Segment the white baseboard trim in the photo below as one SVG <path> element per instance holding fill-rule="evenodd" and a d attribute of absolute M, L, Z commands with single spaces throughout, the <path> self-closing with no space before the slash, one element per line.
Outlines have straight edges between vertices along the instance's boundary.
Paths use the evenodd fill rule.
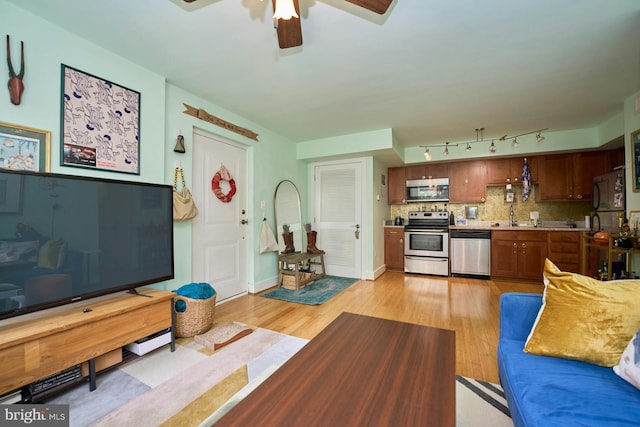
<path fill-rule="evenodd" d="M 273 277 L 263 281 L 254 283 L 249 285 L 248 293 L 256 294 L 265 290 L 273 287 L 277 285 L 278 283 L 277 277 Z"/>

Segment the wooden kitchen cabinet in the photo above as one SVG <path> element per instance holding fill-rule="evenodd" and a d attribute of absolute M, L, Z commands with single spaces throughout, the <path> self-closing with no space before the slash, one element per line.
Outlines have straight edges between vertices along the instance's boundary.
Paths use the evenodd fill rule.
<path fill-rule="evenodd" d="M 404 271 L 404 229 L 401 227 L 385 227 L 384 232 L 384 243 L 385 251 L 384 255 L 386 268 L 390 270 L 397 270 Z"/>
<path fill-rule="evenodd" d="M 474 203 L 486 201 L 486 184 L 487 180 L 486 167 L 486 162 L 481 160 L 469 161 L 450 163 L 448 168 L 449 180 L 449 199 L 450 203 Z"/>
<path fill-rule="evenodd" d="M 542 282 L 542 274 L 547 253 L 547 231 L 522 231 L 518 230 L 508 231 L 497 230 L 492 232 L 491 260 L 491 277 L 498 279 L 520 280 Z"/>
<path fill-rule="evenodd" d="M 521 184 L 524 157 L 518 157 L 514 158 L 496 159 L 487 161 L 487 185 L 490 186 L 505 185 L 509 183 L 514 185 Z M 538 161 L 537 157 L 527 157 L 532 183 L 537 183 L 538 179 Z"/>
<path fill-rule="evenodd" d="M 430 164 L 425 164 L 410 166 L 406 166 L 406 180 L 413 180 L 435 178 L 444 178 L 448 177 L 448 165 L 445 163 L 428 163 Z"/>
<path fill-rule="evenodd" d="M 570 231 L 548 231 L 548 257 L 560 270 L 569 272 L 580 273 L 580 232 Z"/>
<path fill-rule="evenodd" d="M 536 194 L 538 201 L 583 201 L 591 199 L 593 178 L 609 171 L 609 153 L 605 151 L 588 152 L 541 156 L 539 163 L 539 187 Z"/>
<path fill-rule="evenodd" d="M 396 167 L 394 168 L 389 168 L 387 172 L 388 180 L 388 204 L 402 204 L 406 203 L 406 167 Z"/>

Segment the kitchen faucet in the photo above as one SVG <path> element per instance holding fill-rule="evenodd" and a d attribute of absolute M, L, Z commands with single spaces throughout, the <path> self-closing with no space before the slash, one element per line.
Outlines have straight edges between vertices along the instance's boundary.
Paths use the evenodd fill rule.
<path fill-rule="evenodd" d="M 509 226 L 511 226 L 515 225 L 514 216 L 514 214 L 513 205 L 510 205 L 509 222 Z"/>

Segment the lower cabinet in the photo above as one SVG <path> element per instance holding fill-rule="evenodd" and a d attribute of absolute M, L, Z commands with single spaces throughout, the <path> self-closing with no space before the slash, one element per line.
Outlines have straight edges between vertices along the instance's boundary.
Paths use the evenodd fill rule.
<path fill-rule="evenodd" d="M 548 234 L 548 257 L 560 270 L 569 272 L 580 273 L 580 243 L 581 233 L 577 232 L 551 231 Z"/>
<path fill-rule="evenodd" d="M 501 279 L 516 279 L 530 281 L 542 282 L 542 273 L 547 255 L 547 231 L 517 231 L 493 231 L 492 236 L 491 259 L 492 257 L 491 277 Z"/>
<path fill-rule="evenodd" d="M 386 227 L 384 230 L 385 264 L 387 269 L 404 271 L 404 229 L 400 227 Z"/>

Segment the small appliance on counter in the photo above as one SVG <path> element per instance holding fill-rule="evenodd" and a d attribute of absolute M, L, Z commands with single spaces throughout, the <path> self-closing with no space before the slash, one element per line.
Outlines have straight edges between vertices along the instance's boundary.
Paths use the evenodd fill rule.
<path fill-rule="evenodd" d="M 404 219 L 401 215 L 397 215 L 394 221 L 394 225 L 399 226 L 405 225 L 404 224 Z"/>

